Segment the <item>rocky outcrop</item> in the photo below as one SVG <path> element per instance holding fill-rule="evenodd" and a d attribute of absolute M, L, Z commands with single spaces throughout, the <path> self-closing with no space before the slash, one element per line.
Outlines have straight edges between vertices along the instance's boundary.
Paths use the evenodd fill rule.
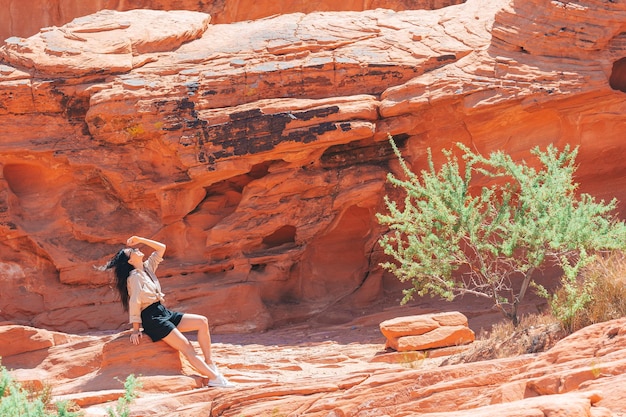
<path fill-rule="evenodd" d="M 132 414 L 148 416 L 172 415 L 181 417 L 188 416 L 292 415 L 321 417 L 334 416 L 358 417 L 367 415 L 388 416 L 420 415 L 426 417 L 465 416 L 531 417 L 542 416 L 618 417 L 622 415 L 626 398 L 623 392 L 626 374 L 626 319 L 593 325 L 560 341 L 547 352 L 493 360 L 442 366 L 442 358 L 423 358 L 414 362 L 409 356 L 395 361 L 377 360 L 394 353 L 386 353 L 376 324 L 361 318 L 347 326 L 294 326 L 261 334 L 223 336 L 213 347 L 214 359 L 228 378 L 238 384 L 238 389 L 200 388 L 195 374 L 161 343 L 142 342 L 140 346 L 131 345 L 126 334 L 91 336 L 31 352 L 4 357 L 3 362 L 19 379 L 51 388 L 55 399 L 70 399 L 80 405 L 87 416 L 101 416 L 123 392 L 122 382 L 132 372 L 143 384 L 131 406 Z M 30 329 L 25 329 L 23 343 Z"/>
<path fill-rule="evenodd" d="M 384 258 L 376 243 L 383 232 L 375 217 L 388 190 L 384 176 L 397 167 L 386 137 L 392 133 L 415 170 L 423 168 L 426 147 L 435 154 L 459 140 L 484 153 L 503 148 L 517 159 L 528 158 L 532 146 L 579 144 L 579 188 L 600 198 L 616 197 L 625 202 L 622 129 L 625 119 L 620 63 L 626 52 L 623 36 L 624 4 L 590 1 L 583 4 L 509 0 L 472 1 L 435 10 L 298 13 L 229 24 L 211 24 L 208 15 L 198 12 L 106 11 L 77 19 L 60 28 L 45 29 L 29 39 L 14 38 L 0 49 L 0 166 L 0 276 L 4 293 L 14 295 L 0 298 L 0 320 L 69 332 L 127 328 L 127 320 L 109 284 L 111 276 L 94 272 L 92 266 L 104 263 L 134 233 L 165 241 L 169 248 L 160 272 L 170 308 L 208 315 L 216 333 L 257 331 L 323 314 L 331 305 L 345 308 L 344 322 L 399 286 L 377 266 Z"/>
<path fill-rule="evenodd" d="M 418 351 L 447 347 L 459 346 L 471 343 L 475 340 L 475 334 L 468 326 L 468 319 L 460 312 L 448 312 L 446 313 L 436 313 L 424 315 L 397 317 L 380 323 L 381 333 L 387 338 L 386 346 L 399 352 Z"/>
<path fill-rule="evenodd" d="M 125 73 L 154 59 L 149 57 L 150 54 L 174 50 L 185 43 L 198 38 L 206 31 L 211 17 L 203 13 L 196 13 L 185 11 L 174 11 L 167 13 L 149 10 L 133 10 L 125 13 L 110 11 L 102 11 L 93 16 L 78 18 L 61 28 L 54 27 L 42 29 L 39 35 L 28 40 L 15 37 L 8 38 L 3 52 L 5 60 L 22 69 L 49 76 L 81 77 L 101 73 Z"/>
<path fill-rule="evenodd" d="M 133 9 L 170 10 L 185 10 L 203 12 L 211 15 L 213 23 L 223 24 L 263 18 L 275 15 L 301 12 L 305 13 L 327 11 L 360 11 L 381 8 L 396 10 L 419 9 L 436 9 L 455 4 L 461 4 L 463 0 L 347 0 L 340 2 L 326 0 L 311 2 L 289 1 L 229 1 L 225 0 L 215 1 L 180 0 L 134 0 L 130 2 L 122 0 L 95 0 L 87 2 L 79 0 L 67 0 L 59 1 L 37 0 L 27 3 L 14 0 L 5 0 L 4 11 L 0 16 L 0 41 L 12 36 L 27 37 L 34 35 L 43 27 L 62 26 L 75 18 L 95 13 L 102 10 L 126 11 Z M 38 13 L 31 13 L 36 9 Z"/>
<path fill-rule="evenodd" d="M 27 353 L 49 348 L 57 345 L 69 343 L 76 337 L 67 334 L 22 326 L 4 324 L 0 329 L 0 358 Z M 80 337 L 75 338 L 80 340 Z"/>

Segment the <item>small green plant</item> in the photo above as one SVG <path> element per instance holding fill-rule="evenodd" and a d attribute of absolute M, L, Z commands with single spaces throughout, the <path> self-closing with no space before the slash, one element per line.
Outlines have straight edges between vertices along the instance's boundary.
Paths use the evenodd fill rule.
<path fill-rule="evenodd" d="M 130 374 L 126 379 L 124 383 L 125 393 L 122 397 L 119 398 L 117 403 L 115 409 L 109 408 L 107 409 L 107 413 L 109 417 L 130 417 L 130 405 L 133 400 L 137 397 L 137 390 L 141 388 L 141 382 L 135 378 L 134 374 Z"/>
<path fill-rule="evenodd" d="M 60 401 L 56 403 L 57 407 L 57 411 L 58 417 L 77 417 L 82 415 L 82 412 L 80 412 L 80 407 L 71 401 Z"/>
<path fill-rule="evenodd" d="M 10 384 L 12 380 L 8 372 L 4 367 L 0 365 L 0 398 L 3 398 L 6 394 Z"/>
<path fill-rule="evenodd" d="M 27 389 L 13 379 L 4 366 L 0 365 L 0 416 L 5 417 L 78 417 L 82 415 L 78 406 L 70 401 L 60 401 L 52 404 L 51 388 L 45 385 L 42 390 Z M 141 383 L 131 374 L 124 383 L 125 392 L 124 396 L 120 397 L 115 409 L 107 409 L 108 417 L 130 417 L 130 404 L 137 396 L 136 390 L 141 388 Z"/>
<path fill-rule="evenodd" d="M 13 380 L 11 376 L 4 366 L 0 366 L 0 416 L 5 417 L 52 417 L 56 416 L 65 417 L 77 417 L 81 415 L 79 412 L 71 411 L 72 403 L 64 401 L 53 404 L 50 403 L 51 398 L 49 389 L 45 389 L 40 392 L 30 391 L 21 386 L 18 382 Z M 57 408 L 54 412 L 49 410 L 53 407 Z"/>
<path fill-rule="evenodd" d="M 403 304 L 416 295 L 436 295 L 450 301 L 459 296 L 468 294 L 491 299 L 497 308 L 517 326 L 518 308 L 534 278 L 535 271 L 554 263 L 562 268 L 568 283 L 574 282 L 580 270 L 587 265 L 597 250 L 622 248 L 626 246 L 626 225 L 614 216 L 617 200 L 596 202 L 592 196 L 577 193 L 577 185 L 573 180 L 577 150 L 571 150 L 568 146 L 561 152 L 551 145 L 544 151 L 534 148 L 530 153 L 537 158 L 537 169 L 523 162 L 516 162 L 504 152 L 495 152 L 486 157 L 473 152 L 464 144 L 456 144 L 462 154 L 462 165 L 452 150 L 443 150 L 446 161 L 437 171 L 429 149 L 426 169 L 417 174 L 411 171 L 391 137 L 390 141 L 406 180 L 389 173 L 388 182 L 405 192 L 404 202 L 398 202 L 385 197 L 388 214 L 377 214 L 378 221 L 390 229 L 378 242 L 392 260 L 381 265 L 401 281 L 413 284 L 404 293 Z M 591 285 L 560 299 L 567 304 L 567 315 L 580 310 L 594 289 Z M 476 176 L 480 181 L 481 186 L 476 184 Z"/>
<path fill-rule="evenodd" d="M 567 332 L 571 333 L 592 324 L 611 320 L 626 316 L 626 254 L 621 251 L 613 251 L 606 254 L 599 254 L 589 261 L 574 278 L 567 275 L 562 278 L 560 287 L 550 295 L 542 286 L 538 288 L 540 294 L 548 299 L 552 313 L 556 317 Z"/>

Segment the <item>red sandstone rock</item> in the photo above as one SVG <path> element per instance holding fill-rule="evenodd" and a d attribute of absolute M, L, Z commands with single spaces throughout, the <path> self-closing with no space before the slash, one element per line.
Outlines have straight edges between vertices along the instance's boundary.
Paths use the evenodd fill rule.
<path fill-rule="evenodd" d="M 626 319 L 593 325 L 558 342 L 552 350 L 539 354 L 439 367 L 441 359 L 431 358 L 373 361 L 376 357 L 385 356 L 382 343 L 371 343 L 379 330 L 375 319 L 364 317 L 351 323 L 355 330 L 347 330 L 346 326 L 312 327 L 300 325 L 253 335 L 224 336 L 230 340 L 214 343 L 214 358 L 228 378 L 238 383 L 240 388 L 232 390 L 200 388 L 184 363 L 171 359 L 163 343 L 142 342 L 140 346 L 129 345 L 127 334 L 108 336 L 91 336 L 36 351 L 8 356 L 2 360 L 17 378 L 35 386 L 52 385 L 54 398 L 74 400 L 82 405 L 86 416 L 101 415 L 122 392 L 120 381 L 110 377 L 115 375 L 122 380 L 132 371 L 139 375 L 144 387 L 131 407 L 132 412 L 143 415 L 195 416 L 199 414 L 224 415 L 269 415 L 278 413 L 320 417 L 331 415 L 357 416 L 372 415 L 441 417 L 478 415 L 483 416 L 531 417 L 546 415 L 561 416 L 620 417 L 626 398 L 621 388 L 626 381 L 626 356 L 624 327 Z M 137 353 L 138 348 L 143 361 L 130 363 L 129 356 Z M 541 381 L 561 381 L 550 386 Z M 160 363 L 153 358 L 163 358 Z"/>
<path fill-rule="evenodd" d="M 100 366 L 103 368 L 109 368 L 113 367 L 121 369 L 125 372 L 139 374 L 144 374 L 147 369 L 150 375 L 164 375 L 174 373 L 180 373 L 182 366 L 180 355 L 173 349 L 164 342 L 152 342 L 149 337 L 144 335 L 140 340 L 139 345 L 132 345 L 129 340 L 129 333 L 123 333 L 105 343 L 102 349 L 102 361 Z"/>
<path fill-rule="evenodd" d="M 422 350 L 463 345 L 473 342 L 475 338 L 474 332 L 468 328 L 468 319 L 460 312 L 448 312 L 414 316 L 399 317 L 380 323 L 380 330 L 387 339 L 386 346 L 400 352 Z"/>
<path fill-rule="evenodd" d="M 170 308 L 205 314 L 220 332 L 258 331 L 315 317 L 318 323 L 345 323 L 337 332 L 344 343 L 331 342 L 322 329 L 305 335 L 290 327 L 291 346 L 277 332 L 259 333 L 234 343 L 216 344 L 216 357 L 227 376 L 245 388 L 228 392 L 197 387 L 192 369 L 160 344 L 141 344 L 143 361 L 127 366 L 133 353 L 124 336 L 76 336 L 11 326 L 2 329 L 3 362 L 21 380 L 40 388 L 54 380 L 54 395 L 71 395 L 100 416 L 129 371 L 140 373 L 147 393 L 135 403 L 139 413 L 156 415 L 204 415 L 213 411 L 233 415 L 293 414 L 306 416 L 421 415 L 541 415 L 619 416 L 626 408 L 623 321 L 594 326 L 563 341 L 547 354 L 438 368 L 433 360 L 375 360 L 385 342 L 355 346 L 350 333 L 359 331 L 359 321 L 349 322 L 355 312 L 367 311 L 385 294 L 398 294 L 398 285 L 376 265 L 384 258 L 375 243 L 382 232 L 373 217 L 382 207 L 386 172 L 398 168 L 385 141 L 388 132 L 401 139 L 406 157 L 416 170 L 424 167 L 425 148 L 441 149 L 461 140 L 482 152 L 504 149 L 520 160 L 532 146 L 578 144 L 581 190 L 603 198 L 626 200 L 622 134 L 624 122 L 624 4 L 595 1 L 572 3 L 527 1 L 471 0 L 457 6 L 428 11 L 296 14 L 222 26 L 202 13 L 103 12 L 61 27 L 44 29 L 30 39 L 14 39 L 0 51 L 0 237 L 0 320 L 72 332 L 126 328 L 127 318 L 109 285 L 110 276 L 92 271 L 123 245 L 129 234 L 145 234 L 168 242 L 168 255 L 160 271 Z M 87 12 L 67 2 L 77 13 L 58 8 L 61 18 L 42 25 L 59 25 Z M 144 38 L 148 18 L 162 29 Z M 25 21 L 18 6 L 11 8 L 10 19 Z"/>
<path fill-rule="evenodd" d="M 579 188 L 600 197 L 626 199 L 621 132 L 624 121 L 624 93 L 619 88 L 619 60 L 624 56 L 623 5 L 590 1 L 579 9 L 554 3 L 474 0 L 437 10 L 301 13 L 230 24 L 208 24 L 210 15 L 197 12 L 101 12 L 5 45 L 0 51 L 0 129 L 4 134 L 0 149 L 0 248 L 3 291 L 16 297 L 0 297 L 0 320 L 71 332 L 127 328 L 127 319 L 109 285 L 110 275 L 94 273 L 92 266 L 104 263 L 131 234 L 144 234 L 166 242 L 169 250 L 160 271 L 170 308 L 206 314 L 218 332 L 257 331 L 319 315 L 320 320 L 345 321 L 381 297 L 398 294 L 401 286 L 378 266 L 385 258 L 376 242 L 383 232 L 374 215 L 383 209 L 382 195 L 395 192 L 387 187 L 384 176 L 398 167 L 386 142 L 388 132 L 396 135 L 414 169 L 423 169 L 425 149 L 431 147 L 437 159 L 441 149 L 459 140 L 484 153 L 501 148 L 522 160 L 533 146 L 579 144 Z M 339 304 L 345 311 L 329 318 L 320 313 Z M 161 29 L 141 35 L 150 24 Z M 591 22 L 602 21 L 601 30 Z"/>
<path fill-rule="evenodd" d="M 440 326 L 467 326 L 468 322 L 466 317 L 462 313 L 456 312 L 448 312 L 444 313 L 437 313 L 413 316 L 407 316 L 399 317 L 385 321 L 380 324 L 380 329 L 384 336 L 388 338 L 393 338 L 411 335 L 420 335 L 430 331 Z"/>
<path fill-rule="evenodd" d="M 298 12 L 335 11 L 358 11 L 370 9 L 385 8 L 395 10 L 418 9 L 433 9 L 445 7 L 454 4 L 460 4 L 462 0 L 414 0 L 410 1 L 398 0 L 348 0 L 340 2 L 330 1 L 303 2 L 299 1 L 228 1 L 206 2 L 191 0 L 135 0 L 131 3 L 117 0 L 96 0 L 87 2 L 79 0 L 47 1 L 36 0 L 28 3 L 13 2 L 0 17 L 0 41 L 12 36 L 28 37 L 38 32 L 40 28 L 48 26 L 62 26 L 75 18 L 91 14 L 104 9 L 122 11 L 132 9 L 174 10 L 178 9 L 209 13 L 215 23 L 228 23 L 263 18 L 274 15 Z M 40 12 L 33 15 L 32 10 Z"/>
<path fill-rule="evenodd" d="M 0 328 L 0 357 L 4 357 L 26 353 L 48 348 L 57 345 L 67 343 L 76 338 L 70 335 L 34 328 L 15 325 L 2 325 Z"/>
<path fill-rule="evenodd" d="M 443 326 L 418 336 L 404 336 L 387 340 L 387 346 L 397 351 L 401 352 L 419 350 L 424 350 L 437 348 L 464 345 L 473 342 L 475 338 L 474 332 L 465 326 Z"/>
<path fill-rule="evenodd" d="M 385 321 L 380 324 L 380 329 L 382 334 L 389 339 L 410 335 L 420 335 L 426 333 L 439 327 L 438 322 L 433 319 L 432 315 L 422 315 L 420 316 L 416 316 L 400 317 Z"/>
<path fill-rule="evenodd" d="M 43 29 L 38 36 L 29 39 L 15 38 L 8 39 L 3 49 L 4 59 L 11 62 L 16 66 L 49 75 L 81 76 L 99 73 L 124 73 L 141 66 L 151 59 L 143 56 L 154 53 L 174 50 L 184 43 L 200 37 L 209 24 L 210 16 L 206 14 L 186 11 L 174 11 L 167 13 L 149 10 L 134 10 L 122 13 L 106 10 L 92 15 L 78 18 L 60 28 L 54 27 Z"/>

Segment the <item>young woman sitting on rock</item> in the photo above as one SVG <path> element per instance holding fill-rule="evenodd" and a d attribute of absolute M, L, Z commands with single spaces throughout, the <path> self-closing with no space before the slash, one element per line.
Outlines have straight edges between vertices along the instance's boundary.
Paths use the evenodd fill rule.
<path fill-rule="evenodd" d="M 211 358 L 211 340 L 207 320 L 205 316 L 169 311 L 161 302 L 165 299 L 155 272 L 166 250 L 166 244 L 133 235 L 127 241 L 128 248 L 121 249 L 101 270 L 114 268 L 116 284 L 124 310 L 129 312 L 129 320 L 133 327 L 130 340 L 134 345 L 138 345 L 142 336 L 140 325 L 153 342 L 161 340 L 182 353 L 196 370 L 209 379 L 208 386 L 228 388 L 234 387 L 219 371 Z M 204 360 L 197 354 L 193 346 L 182 332 L 198 331 L 198 341 L 204 356 Z M 133 245 L 143 244 L 155 249 L 145 262 L 143 259 L 144 254 Z"/>

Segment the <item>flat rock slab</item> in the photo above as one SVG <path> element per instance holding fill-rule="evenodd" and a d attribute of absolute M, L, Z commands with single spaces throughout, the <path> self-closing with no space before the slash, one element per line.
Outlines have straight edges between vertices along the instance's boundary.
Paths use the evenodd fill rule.
<path fill-rule="evenodd" d="M 387 339 L 386 346 L 400 352 L 423 350 L 463 345 L 473 342 L 476 334 L 468 327 L 468 321 L 466 316 L 459 312 L 444 312 L 431 314 L 400 317 L 384 321 L 380 325 L 380 330 Z"/>

